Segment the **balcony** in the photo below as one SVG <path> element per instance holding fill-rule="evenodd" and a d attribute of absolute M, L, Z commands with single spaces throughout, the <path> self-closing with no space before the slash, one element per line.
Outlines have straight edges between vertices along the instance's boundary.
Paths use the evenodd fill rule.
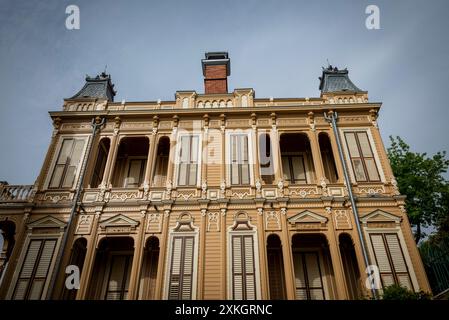
<path fill-rule="evenodd" d="M 32 185 L 12 185 L 0 183 L 0 203 L 21 203 L 32 202 L 34 198 L 35 192 Z"/>

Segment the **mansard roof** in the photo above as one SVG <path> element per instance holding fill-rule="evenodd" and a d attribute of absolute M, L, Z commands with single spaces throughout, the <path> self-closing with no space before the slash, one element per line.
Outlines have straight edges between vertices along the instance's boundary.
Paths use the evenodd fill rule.
<path fill-rule="evenodd" d="M 320 83 L 319 90 L 321 90 L 321 93 L 342 92 L 342 91 L 355 92 L 366 92 L 359 88 L 349 79 L 348 72 L 347 68 L 340 70 L 336 67 L 330 65 L 326 68 L 323 67 L 322 76 L 318 78 L 320 79 Z"/>
<path fill-rule="evenodd" d="M 83 87 L 80 91 L 70 98 L 70 100 L 75 99 L 91 98 L 106 99 L 109 101 L 113 102 L 116 92 L 114 89 L 114 84 L 112 84 L 110 75 L 103 72 L 95 77 L 86 76 L 86 81 Z"/>

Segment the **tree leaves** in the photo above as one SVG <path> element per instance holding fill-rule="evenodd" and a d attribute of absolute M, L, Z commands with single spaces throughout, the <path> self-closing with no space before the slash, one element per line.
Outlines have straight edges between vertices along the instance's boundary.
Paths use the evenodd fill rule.
<path fill-rule="evenodd" d="M 443 175 L 447 170 L 449 166 L 449 161 L 445 158 L 446 152 L 438 152 L 430 157 L 425 153 L 418 153 L 410 151 L 409 145 L 399 137 L 394 138 L 390 135 L 391 146 L 387 150 L 393 172 L 397 181 L 400 193 L 407 196 L 406 203 L 406 208 L 409 218 L 411 224 L 416 227 L 415 238 L 417 244 L 424 235 L 422 227 L 434 226 L 438 227 L 442 222 L 448 219 L 448 205 L 449 183 L 444 179 Z"/>

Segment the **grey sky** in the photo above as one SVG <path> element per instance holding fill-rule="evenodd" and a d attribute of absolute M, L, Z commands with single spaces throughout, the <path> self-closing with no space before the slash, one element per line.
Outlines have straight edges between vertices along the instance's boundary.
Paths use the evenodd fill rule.
<path fill-rule="evenodd" d="M 253 86 L 257 97 L 319 97 L 318 78 L 327 59 L 339 68 L 348 67 L 351 79 L 358 87 L 369 91 L 370 100 L 383 102 L 380 118 L 380 127 L 386 145 L 389 135 L 401 135 L 416 151 L 433 153 L 439 150 L 449 150 L 448 118 L 449 46 L 447 33 L 449 29 L 449 1 L 378 1 L 223 1 L 79 1 L 75 0 L 17 1 L 0 0 L 0 179 L 13 184 L 31 184 L 35 181 L 46 153 L 52 129 L 47 111 L 61 109 L 62 99 L 76 93 L 84 83 L 85 74 L 94 75 L 102 71 L 106 64 L 118 91 L 116 100 L 136 101 L 140 100 L 173 99 L 174 91 L 193 89 L 203 93 L 200 61 L 205 51 L 228 50 L 231 58 L 230 89 Z M 65 7 L 70 4 L 78 4 L 81 14 L 81 30 L 65 29 Z M 380 7 L 381 30 L 366 30 L 365 25 L 365 9 L 371 3 Z"/>

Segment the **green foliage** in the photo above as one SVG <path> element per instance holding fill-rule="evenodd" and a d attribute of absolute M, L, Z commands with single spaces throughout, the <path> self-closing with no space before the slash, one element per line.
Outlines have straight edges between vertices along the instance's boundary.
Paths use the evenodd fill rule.
<path fill-rule="evenodd" d="M 395 176 L 397 181 L 400 193 L 407 196 L 406 203 L 406 208 L 409 218 L 411 224 L 416 227 L 415 240 L 418 243 L 424 235 L 422 228 L 430 226 L 442 227 L 447 226 L 449 235 L 449 183 L 444 179 L 443 175 L 447 170 L 449 166 L 449 160 L 445 159 L 445 152 L 438 152 L 431 157 L 424 153 L 418 153 L 410 151 L 410 147 L 399 137 L 394 138 L 390 136 L 391 145 L 388 149 L 388 156 Z"/>
<path fill-rule="evenodd" d="M 420 292 L 415 292 L 410 290 L 405 287 L 401 286 L 397 284 L 395 284 L 384 288 L 383 291 L 382 299 L 385 300 L 429 300 L 431 299 L 431 295 L 422 291 Z"/>

